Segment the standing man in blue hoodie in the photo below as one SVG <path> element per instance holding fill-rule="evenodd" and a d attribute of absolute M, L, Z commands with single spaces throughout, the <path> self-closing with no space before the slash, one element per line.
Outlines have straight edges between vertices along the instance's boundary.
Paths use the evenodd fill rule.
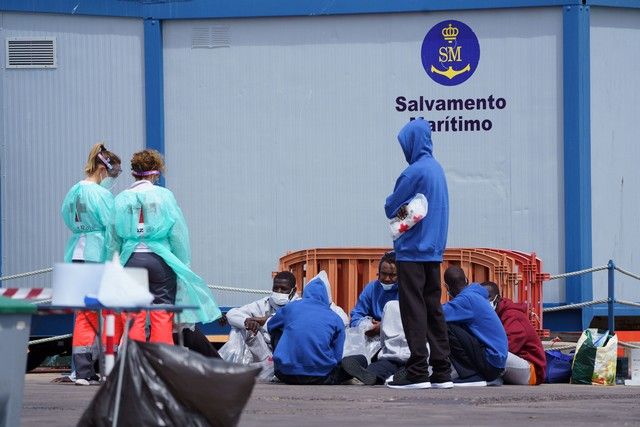
<path fill-rule="evenodd" d="M 420 192 L 428 200 L 428 212 L 424 218 L 394 241 L 399 289 L 399 302 L 403 327 L 411 354 L 406 363 L 406 376 L 402 375 L 387 384 L 391 388 L 452 388 L 447 330 L 440 302 L 441 294 L 440 267 L 446 245 L 448 228 L 448 188 L 443 168 L 433 156 L 430 124 L 422 119 L 415 119 L 406 124 L 398 135 L 398 140 L 409 165 L 397 179 L 393 193 L 386 198 L 385 211 L 388 218 L 405 218 L 407 214 L 406 205 Z M 429 361 L 434 369 L 430 378 L 428 372 Z M 429 342 L 430 352 L 426 347 Z"/>
<path fill-rule="evenodd" d="M 276 312 L 268 323 L 268 332 L 272 337 L 279 336 L 273 352 L 274 369 L 276 377 L 286 384 L 311 385 L 330 385 L 339 384 L 351 378 L 341 367 L 342 356 L 345 337 L 344 322 L 330 307 L 330 302 L 325 284 L 328 280 L 324 270 L 304 287 L 302 299 L 291 302 Z M 363 357 L 363 364 L 366 365 L 366 358 Z"/>
<path fill-rule="evenodd" d="M 444 272 L 444 281 L 452 300 L 443 305 L 444 316 L 447 322 L 451 355 L 451 361 L 459 377 L 453 382 L 457 386 L 485 386 L 489 383 L 497 384 L 501 383 L 500 377 L 504 371 L 508 352 L 508 341 L 506 333 L 499 318 L 488 300 L 488 291 L 478 283 L 469 284 L 463 270 L 457 266 L 451 266 Z"/>

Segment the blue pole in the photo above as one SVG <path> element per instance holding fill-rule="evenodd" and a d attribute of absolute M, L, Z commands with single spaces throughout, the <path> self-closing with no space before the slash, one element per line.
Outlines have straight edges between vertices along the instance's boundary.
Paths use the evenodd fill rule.
<path fill-rule="evenodd" d="M 581 270 L 592 266 L 592 229 L 591 174 L 590 81 L 590 11 L 587 5 L 572 5 L 563 7 L 563 110 L 564 186 L 564 213 L 565 271 Z M 592 275 L 572 276 L 566 280 L 565 302 L 569 304 L 593 300 Z M 582 329 L 588 328 L 592 315 L 592 310 L 588 308 L 580 309 Z"/>
<path fill-rule="evenodd" d="M 162 22 L 156 19 L 144 18 L 144 48 L 145 82 L 145 104 L 146 126 L 146 148 L 158 150 L 163 156 L 165 154 L 164 135 L 164 102 L 163 85 L 164 81 L 163 76 L 163 53 Z M 164 176 L 160 177 L 159 185 L 164 186 Z"/>
<path fill-rule="evenodd" d="M 615 330 L 614 306 L 615 298 L 615 283 L 614 279 L 615 269 L 615 265 L 613 261 L 609 259 L 608 266 L 608 325 L 609 333 L 613 334 Z"/>

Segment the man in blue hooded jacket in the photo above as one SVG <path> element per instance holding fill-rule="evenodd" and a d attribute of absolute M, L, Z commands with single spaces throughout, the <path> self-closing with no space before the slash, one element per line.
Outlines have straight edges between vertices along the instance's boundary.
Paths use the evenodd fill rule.
<path fill-rule="evenodd" d="M 406 217 L 407 212 L 406 205 L 419 193 L 426 197 L 428 204 L 427 215 L 394 241 L 399 289 L 399 302 L 403 327 L 411 355 L 406 363 L 406 375 L 399 376 L 386 385 L 393 388 L 452 388 L 447 331 L 441 304 L 440 266 L 446 245 L 448 228 L 448 189 L 443 169 L 433 156 L 433 147 L 429 123 L 421 119 L 409 121 L 399 133 L 398 140 L 409 165 L 397 179 L 393 193 L 386 198 L 385 211 L 389 219 Z M 433 368 L 432 376 L 428 375 L 429 360 Z M 430 355 L 427 347 L 427 341 L 430 347 Z"/>
<path fill-rule="evenodd" d="M 268 333 L 273 337 L 278 337 L 273 354 L 275 376 L 286 384 L 315 385 L 328 385 L 339 384 L 351 378 L 341 367 L 342 356 L 345 337 L 344 322 L 330 307 L 330 302 L 324 282 L 328 282 L 325 272 L 321 272 L 304 287 L 302 299 L 291 302 L 276 312 L 268 324 Z"/>
<path fill-rule="evenodd" d="M 450 355 L 451 361 L 459 377 L 454 382 L 456 386 L 484 386 L 498 380 L 505 368 L 508 350 L 508 339 L 502 323 L 488 300 L 488 291 L 478 283 L 469 284 L 463 270 L 457 266 L 452 266 L 445 271 L 444 276 L 445 285 L 452 298 L 449 302 L 443 305 L 444 316 L 447 322 L 450 347 Z"/>
<path fill-rule="evenodd" d="M 368 336 L 376 336 L 380 334 L 380 323 L 385 305 L 390 301 L 398 300 L 398 291 L 395 255 L 393 252 L 387 252 L 382 257 L 379 264 L 378 279 L 371 282 L 366 285 L 359 297 L 356 305 L 352 310 L 350 314 L 351 320 L 350 327 L 356 327 L 365 317 L 371 317 L 373 325 L 371 329 L 364 333 Z"/>

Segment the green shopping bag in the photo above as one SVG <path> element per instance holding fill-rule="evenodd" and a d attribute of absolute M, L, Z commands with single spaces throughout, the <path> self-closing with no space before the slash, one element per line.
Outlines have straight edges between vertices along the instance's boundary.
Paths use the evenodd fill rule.
<path fill-rule="evenodd" d="M 615 385 L 618 340 L 616 335 L 611 335 L 608 330 L 601 334 L 597 329 L 587 329 L 582 334 L 578 342 L 572 367 L 571 384 L 578 384 L 609 385 Z"/>

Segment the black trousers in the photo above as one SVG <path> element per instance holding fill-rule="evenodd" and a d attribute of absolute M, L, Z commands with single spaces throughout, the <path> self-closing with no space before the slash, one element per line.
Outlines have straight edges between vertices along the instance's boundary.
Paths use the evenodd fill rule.
<path fill-rule="evenodd" d="M 385 380 L 396 373 L 404 366 L 404 362 L 382 358 L 375 361 L 370 364 L 366 369 L 370 372 L 376 375 L 377 379 L 376 384 L 384 384 Z"/>
<path fill-rule="evenodd" d="M 449 322 L 448 326 L 449 340 L 451 355 L 451 362 L 458 373 L 459 377 L 463 379 L 478 375 L 487 381 L 492 381 L 499 377 L 503 370 L 495 367 L 486 361 L 485 351 L 486 346 L 477 339 L 468 329 L 461 325 Z"/>
<path fill-rule="evenodd" d="M 133 252 L 124 267 L 135 267 L 147 269 L 149 281 L 149 290 L 154 296 L 153 304 L 175 304 L 177 289 L 177 277 L 175 273 L 162 257 L 152 252 Z"/>
<path fill-rule="evenodd" d="M 295 385 L 339 385 L 345 381 L 352 379 L 353 377 L 347 373 L 342 369 L 339 363 L 330 373 L 325 376 L 288 375 L 280 373 L 278 370 L 275 370 L 275 376 L 281 381 L 286 384 Z"/>
<path fill-rule="evenodd" d="M 404 333 L 407 340 L 411 355 L 406 364 L 407 378 L 411 379 L 415 378 L 422 379 L 428 376 L 429 362 L 433 368 L 433 374 L 446 376 L 450 375 L 449 348 L 447 329 L 440 301 L 441 295 L 440 272 L 440 262 L 415 262 L 397 261 L 397 269 L 399 289 L 399 304 Z M 431 354 L 425 345 L 429 343 Z"/>
<path fill-rule="evenodd" d="M 221 358 L 221 357 L 213 345 L 209 341 L 199 328 L 196 325 L 195 330 L 187 329 L 182 329 L 183 340 L 184 346 L 189 349 L 210 358 Z M 179 333 L 175 332 L 174 331 L 173 336 L 174 343 L 177 345 L 179 342 Z"/>

